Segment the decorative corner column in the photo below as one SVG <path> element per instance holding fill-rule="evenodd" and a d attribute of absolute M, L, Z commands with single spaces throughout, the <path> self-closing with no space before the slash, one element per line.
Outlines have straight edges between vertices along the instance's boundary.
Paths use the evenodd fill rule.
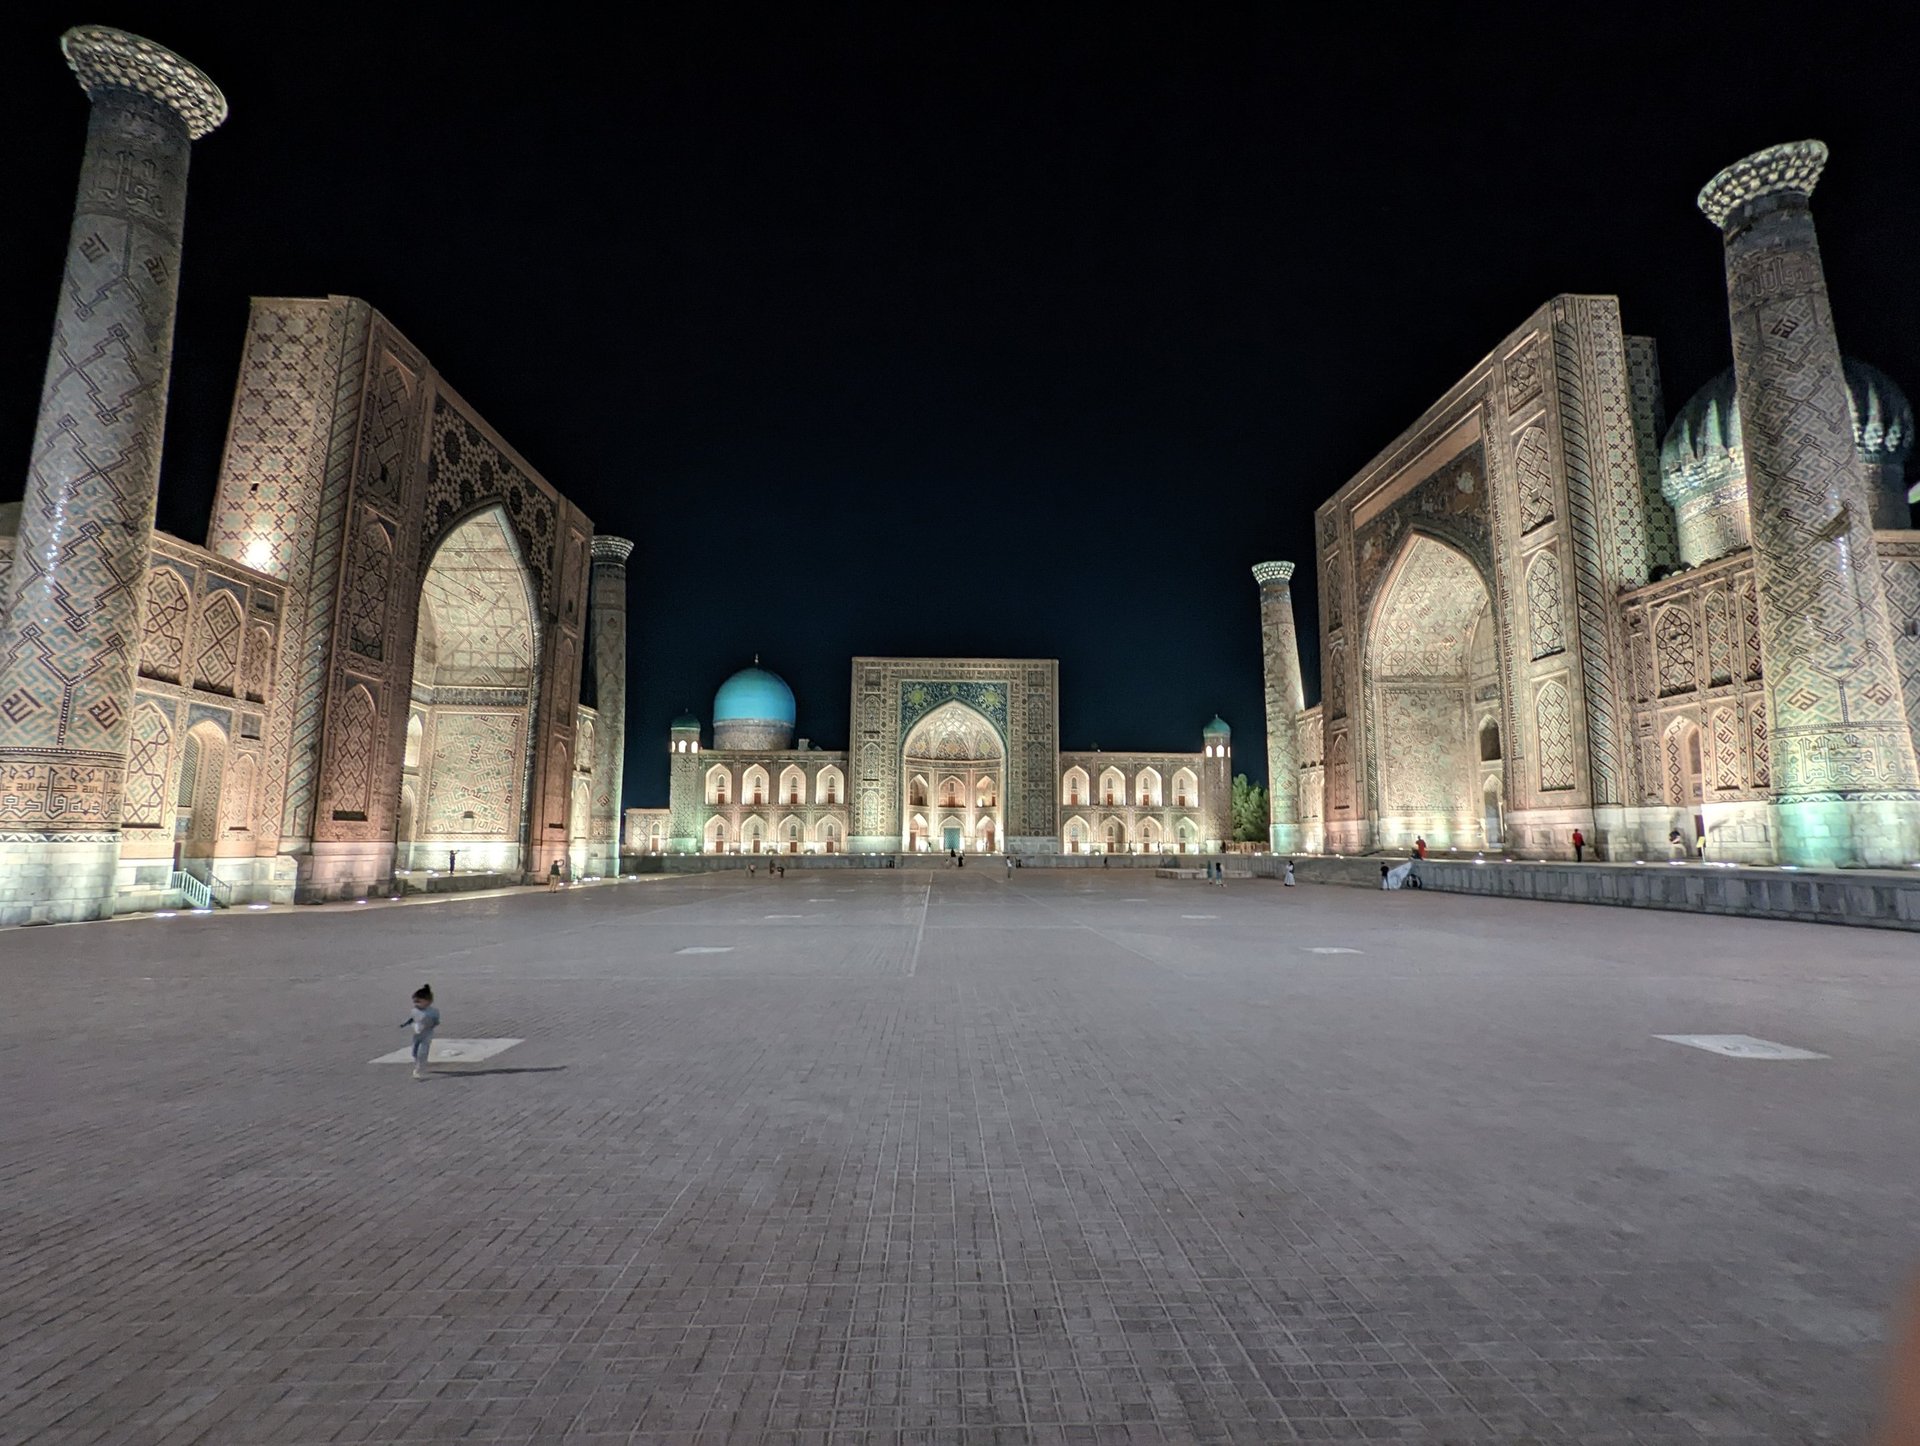
<path fill-rule="evenodd" d="M 597 722 L 593 761 L 593 798 L 590 831 L 589 868 L 604 877 L 618 875 L 622 839 L 622 799 L 625 741 L 627 627 L 626 622 L 627 561 L 635 544 L 623 538 L 595 534 L 592 540 L 588 643 L 595 669 Z"/>
<path fill-rule="evenodd" d="M 227 116 L 226 98 L 205 74 L 167 49 L 121 30 L 89 26 L 66 31 L 60 47 L 93 105 L 29 469 L 0 645 L 0 923 L 88 920 L 113 913 L 132 702 L 167 399 L 191 142 L 213 131 Z"/>
<path fill-rule="evenodd" d="M 1833 866 L 1899 865 L 1920 855 L 1920 777 L 1904 709 L 1872 519 L 1809 201 L 1829 154 L 1823 142 L 1808 140 L 1765 149 L 1722 170 L 1698 194 L 1699 209 L 1723 232 L 1735 377 L 1746 451 L 1749 509 L 1772 752 L 1771 768 L 1783 863 Z"/>
<path fill-rule="evenodd" d="M 1300 852 L 1298 714 L 1305 708 L 1290 584 L 1295 565 L 1290 562 L 1263 562 L 1251 569 L 1259 586 L 1265 690 L 1266 748 L 1270 810 L 1270 848 L 1275 854 Z"/>

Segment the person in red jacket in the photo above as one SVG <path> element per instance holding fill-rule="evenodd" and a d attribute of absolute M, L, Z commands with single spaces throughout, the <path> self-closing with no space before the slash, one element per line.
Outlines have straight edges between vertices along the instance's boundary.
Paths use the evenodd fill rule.
<path fill-rule="evenodd" d="M 1576 863 L 1583 862 L 1583 853 L 1586 841 L 1581 830 L 1576 827 L 1572 832 L 1571 842 L 1576 856 Z"/>
<path fill-rule="evenodd" d="M 1416 858 L 1424 861 L 1427 856 L 1427 844 L 1423 837 L 1417 836 L 1414 845 L 1414 853 Z"/>

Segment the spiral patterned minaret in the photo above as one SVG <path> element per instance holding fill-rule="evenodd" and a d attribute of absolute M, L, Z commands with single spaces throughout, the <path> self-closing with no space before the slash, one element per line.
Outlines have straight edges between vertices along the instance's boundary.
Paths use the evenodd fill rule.
<path fill-rule="evenodd" d="M 1259 586 L 1264 674 L 1271 851 L 1278 854 L 1300 851 L 1298 715 L 1304 705 L 1297 639 L 1290 589 L 1294 565 L 1290 562 L 1263 562 L 1252 569 Z"/>
<path fill-rule="evenodd" d="M 1761 151 L 1721 171 L 1699 192 L 1699 208 L 1723 233 L 1735 378 L 1745 444 L 1749 523 L 1759 599 L 1761 649 L 1772 745 L 1772 782 L 1780 823 L 1781 861 L 1805 865 L 1901 865 L 1920 855 L 1920 784 L 1893 648 L 1893 636 L 1873 531 L 1873 508 L 1860 456 L 1810 206 L 1810 195 L 1828 159 L 1824 143 L 1806 140 Z"/>
<path fill-rule="evenodd" d="M 619 874 L 625 741 L 627 634 L 627 561 L 634 543 L 619 537 L 597 535 L 592 539 L 588 648 L 591 652 L 598 722 L 594 742 L 592 805 L 589 842 L 589 870 L 605 878 Z"/>
<path fill-rule="evenodd" d="M 0 923 L 91 919 L 112 913 L 145 575 L 154 519 L 178 286 L 190 147 L 226 119 L 226 100 L 204 73 L 155 43 L 118 30 L 90 26 L 69 30 L 61 50 L 93 104 L 0 635 Z"/>

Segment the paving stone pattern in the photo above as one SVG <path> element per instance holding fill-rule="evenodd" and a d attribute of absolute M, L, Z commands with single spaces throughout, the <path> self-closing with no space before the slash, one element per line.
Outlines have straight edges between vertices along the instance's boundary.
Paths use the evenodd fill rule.
<path fill-rule="evenodd" d="M 982 870 L 951 873 L 675 878 L 490 899 L 127 921 L 0 933 L 0 1441 L 68 1443 L 577 1442 L 1860 1442 L 1876 1401 L 1886 1308 L 1920 1253 L 1915 958 L 1905 936 L 1438 895 Z M 367 1060 L 404 1042 L 396 1026 L 423 978 L 437 989 L 448 1036 L 524 1038 L 503 1055 L 421 1081 Z M 1748 1033 L 1832 1056 L 1794 1063 L 1730 1059 L 1654 1039 L 1655 1033 Z"/>

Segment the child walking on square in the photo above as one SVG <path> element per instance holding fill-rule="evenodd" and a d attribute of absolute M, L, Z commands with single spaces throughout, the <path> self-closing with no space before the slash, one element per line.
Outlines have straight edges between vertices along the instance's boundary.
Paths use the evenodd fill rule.
<path fill-rule="evenodd" d="M 441 1020 L 440 1013 L 434 1005 L 431 987 L 424 984 L 413 995 L 411 1012 L 408 1019 L 402 1021 L 400 1027 L 411 1027 L 414 1034 L 412 1046 L 413 1066 L 413 1078 L 417 1080 L 425 1079 L 433 1035 Z"/>

